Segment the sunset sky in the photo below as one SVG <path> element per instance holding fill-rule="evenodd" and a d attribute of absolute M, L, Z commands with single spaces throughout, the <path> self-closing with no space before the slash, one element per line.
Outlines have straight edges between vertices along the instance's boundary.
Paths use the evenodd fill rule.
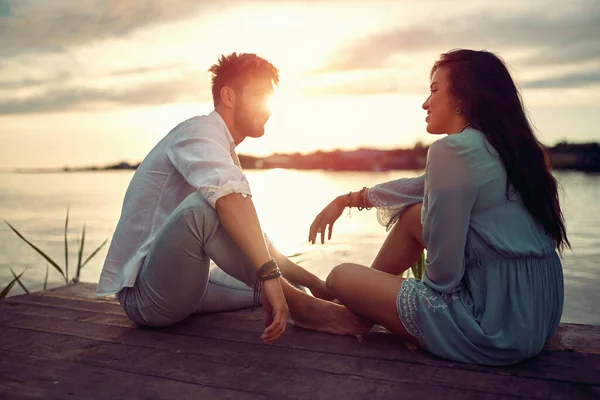
<path fill-rule="evenodd" d="M 520 88 L 541 141 L 549 145 L 562 141 L 599 141 L 600 103 L 600 6 L 599 0 L 549 1 L 354 1 L 147 0 L 0 0 L 0 168 L 76 166 L 140 160 L 177 122 L 212 111 L 209 68 L 223 52 L 254 52 L 272 61 L 281 70 L 281 83 L 265 138 L 245 141 L 238 149 L 239 153 L 307 152 L 319 149 L 370 147 L 391 148 L 412 145 L 418 140 L 428 143 L 438 138 L 426 134 L 422 104 L 429 92 L 429 69 L 440 53 L 458 47 L 491 50 L 505 59 Z"/>

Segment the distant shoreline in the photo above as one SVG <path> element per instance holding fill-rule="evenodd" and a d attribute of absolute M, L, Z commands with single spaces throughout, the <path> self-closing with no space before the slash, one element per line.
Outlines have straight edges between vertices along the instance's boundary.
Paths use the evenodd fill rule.
<path fill-rule="evenodd" d="M 428 147 L 418 144 L 411 149 L 384 150 L 364 148 L 350 151 L 336 150 L 327 152 L 319 151 L 307 154 L 275 154 L 264 157 L 258 157 L 246 155 L 238 155 L 243 169 L 271 169 L 275 168 L 307 170 L 350 171 L 420 170 L 425 169 Z M 553 170 L 573 170 L 587 172 L 600 172 L 600 143 L 569 143 L 563 142 L 549 148 L 552 166 Z M 92 172 L 102 171 L 136 170 L 140 163 L 119 162 L 103 166 L 92 166 L 52 168 L 19 168 L 9 172 L 24 173 Z"/>

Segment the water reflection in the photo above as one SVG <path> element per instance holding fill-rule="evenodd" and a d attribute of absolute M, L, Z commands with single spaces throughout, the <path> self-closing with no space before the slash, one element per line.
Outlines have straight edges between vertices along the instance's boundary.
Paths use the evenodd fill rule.
<path fill-rule="evenodd" d="M 252 187 L 255 202 L 263 228 L 285 254 L 301 254 L 294 259 L 321 277 L 325 277 L 332 267 L 342 262 L 350 261 L 369 265 L 386 235 L 385 229 L 377 223 L 374 212 L 353 210 L 349 218 L 345 213 L 335 225 L 332 240 L 325 245 L 310 245 L 307 240 L 309 227 L 317 213 L 336 196 L 394 178 L 416 176 L 420 171 L 353 172 L 293 171 L 276 169 L 265 171 L 248 171 L 247 175 Z M 60 263 L 64 265 L 63 231 L 66 208 L 70 206 L 70 248 L 71 264 L 76 260 L 76 239 L 80 234 L 83 223 L 87 224 L 86 239 L 88 253 L 112 234 L 119 216 L 124 193 L 133 173 L 129 171 L 61 174 L 0 174 L 0 217 L 9 221 Z M 566 300 L 563 321 L 600 324 L 600 316 L 593 306 L 600 301 L 600 295 L 596 288 L 599 278 L 598 266 L 600 259 L 600 208 L 597 200 L 600 195 L 600 175 L 574 172 L 557 172 L 556 176 L 563 190 L 561 197 L 573 250 L 565 252 L 564 261 Z M 28 267 L 23 281 L 29 288 L 41 289 L 45 272 L 45 262 L 11 233 L 4 223 L 0 228 L 0 282 L 9 282 L 11 275 L 9 266 L 17 273 Z M 97 281 L 107 247 L 82 271 L 82 279 L 91 282 Z M 50 284 L 56 286 L 62 284 L 58 273 L 50 272 Z"/>

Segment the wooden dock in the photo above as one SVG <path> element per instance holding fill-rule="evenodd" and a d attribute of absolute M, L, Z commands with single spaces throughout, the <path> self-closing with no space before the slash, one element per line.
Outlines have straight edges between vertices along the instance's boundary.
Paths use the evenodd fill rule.
<path fill-rule="evenodd" d="M 355 337 L 341 337 L 304 330 L 290 323 L 284 336 L 274 345 L 261 344 L 262 316 L 261 310 L 195 316 L 172 328 L 142 329 L 129 321 L 115 299 L 98 299 L 93 295 L 95 285 L 79 284 L 46 292 L 16 296 L 0 301 L 0 399 L 245 399 L 249 398 L 340 399 L 395 399 L 406 398 L 429 399 L 493 399 L 508 398 L 575 399 L 600 398 L 600 326 L 564 324 L 538 357 L 511 367 L 484 367 L 443 361 L 417 350 L 408 349 L 401 340 L 382 330 L 373 330 L 360 343 Z"/>

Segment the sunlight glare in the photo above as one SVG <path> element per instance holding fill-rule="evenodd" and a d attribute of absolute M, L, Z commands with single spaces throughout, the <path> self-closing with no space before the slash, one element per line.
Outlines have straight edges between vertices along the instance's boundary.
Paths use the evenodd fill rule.
<path fill-rule="evenodd" d="M 276 111 L 278 107 L 278 99 L 277 92 L 274 92 L 266 101 L 266 107 L 269 112 L 272 113 Z"/>

